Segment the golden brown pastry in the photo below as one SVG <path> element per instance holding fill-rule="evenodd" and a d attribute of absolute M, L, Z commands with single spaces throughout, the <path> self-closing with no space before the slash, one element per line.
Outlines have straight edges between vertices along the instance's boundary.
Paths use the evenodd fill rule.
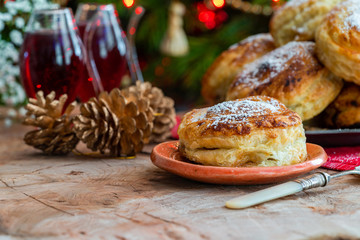
<path fill-rule="evenodd" d="M 246 64 L 251 62 L 274 49 L 275 47 L 273 40 L 270 34 L 256 34 L 258 35 L 251 36 L 236 44 L 231 46 L 228 50 L 224 51 L 214 62 L 206 72 L 202 80 L 202 94 L 207 102 L 213 104 L 224 100 L 227 90 L 237 73 L 241 71 L 242 67 Z"/>
<path fill-rule="evenodd" d="M 335 7 L 327 16 L 323 23 L 321 24 L 316 33 L 316 47 L 317 55 L 324 65 L 336 75 L 348 81 L 360 84 L 360 0 L 352 0 L 348 1 L 345 1 Z"/>
<path fill-rule="evenodd" d="M 223 102 L 209 108 L 195 109 L 185 115 L 178 129 L 180 144 L 179 150 L 181 154 L 191 160 L 204 165 L 235 167 L 264 166 L 278 166 L 289 165 L 299 163 L 305 160 L 307 155 L 304 131 L 301 119 L 298 114 L 288 109 L 281 103 L 275 99 L 264 96 L 255 96 L 239 100 Z"/>
<path fill-rule="evenodd" d="M 333 128 L 339 128 L 360 127 L 360 86 L 356 85 L 352 83 L 347 83 L 342 90 L 335 100 L 326 108 L 324 116 L 326 125 Z"/>
<path fill-rule="evenodd" d="M 291 0 L 285 4 L 279 10 L 275 12 L 270 22 L 270 32 L 272 35 L 277 46 L 283 45 L 291 41 L 303 41 L 314 40 L 316 30 L 327 13 L 337 4 L 342 0 Z"/>
<path fill-rule="evenodd" d="M 276 98 L 286 105 L 287 107 L 296 112 L 301 116 L 302 120 L 306 120 L 315 116 L 321 112 L 333 101 L 340 91 L 342 86 L 342 80 L 334 75 L 319 62 L 315 55 L 315 44 L 312 42 L 291 42 L 265 55 L 247 66 L 245 70 L 238 74 L 235 80 L 231 85 L 227 94 L 227 100 L 231 100 L 256 95 L 265 95 Z"/>

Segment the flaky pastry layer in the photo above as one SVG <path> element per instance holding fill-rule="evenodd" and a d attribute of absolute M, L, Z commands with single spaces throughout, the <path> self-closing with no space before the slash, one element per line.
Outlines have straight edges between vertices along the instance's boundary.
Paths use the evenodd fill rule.
<path fill-rule="evenodd" d="M 288 109 L 277 100 L 263 96 L 257 96 L 233 101 L 225 102 L 209 108 L 197 109 L 193 110 L 185 115 L 179 127 L 180 152 L 190 160 L 206 165 L 235 167 L 252 166 L 279 166 L 295 164 L 306 160 L 306 141 L 304 131 L 300 117 L 294 112 Z"/>
<path fill-rule="evenodd" d="M 327 16 L 316 32 L 316 53 L 321 62 L 331 71 L 336 75 L 344 79 L 344 80 L 360 84 L 360 6 L 360 0 L 349 0 L 343 2 L 335 7 Z"/>
<path fill-rule="evenodd" d="M 284 4 L 279 10 L 275 12 L 270 22 L 270 32 L 272 35 L 277 46 L 283 45 L 291 41 L 303 41 L 314 40 L 315 36 L 315 32 L 321 22 L 329 11 L 337 4 L 342 0 L 293 0 Z"/>
<path fill-rule="evenodd" d="M 352 83 L 346 83 L 342 90 L 335 100 L 326 108 L 324 116 L 326 125 L 329 127 L 336 128 L 360 127 L 360 86 Z"/>
<path fill-rule="evenodd" d="M 204 75 L 202 82 L 202 95 L 208 103 L 214 104 L 223 101 L 229 86 L 234 79 L 237 73 L 241 71 L 243 66 L 251 62 L 276 48 L 275 47 L 273 40 L 270 34 L 257 34 L 249 37 L 232 46 L 218 57 L 215 60 Z"/>
<path fill-rule="evenodd" d="M 239 73 L 229 88 L 226 99 L 230 100 L 257 95 L 264 95 L 276 98 L 301 116 L 302 120 L 307 120 L 312 118 L 321 112 L 333 101 L 340 91 L 343 84 L 341 79 L 333 74 L 318 61 L 315 54 L 315 44 L 312 42 L 291 42 L 265 55 L 247 66 L 245 70 Z"/>

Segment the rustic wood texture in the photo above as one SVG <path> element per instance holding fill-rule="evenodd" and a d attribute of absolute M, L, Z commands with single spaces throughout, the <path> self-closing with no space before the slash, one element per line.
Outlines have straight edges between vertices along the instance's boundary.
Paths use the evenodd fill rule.
<path fill-rule="evenodd" d="M 224 207 L 224 202 L 231 198 L 270 186 L 235 186 L 213 185 L 190 181 L 173 175 L 153 166 L 148 154 L 140 154 L 134 159 L 125 160 L 87 157 L 71 154 L 65 157 L 55 157 L 47 156 L 23 143 L 22 138 L 27 128 L 18 124 L 6 129 L 0 121 L 0 236 L 9 236 L 14 239 L 185 239 L 360 239 L 360 179 L 353 176 L 347 176 L 337 180 L 325 188 L 310 190 L 244 210 L 229 210 Z M 149 145 L 145 151 L 152 151 Z"/>

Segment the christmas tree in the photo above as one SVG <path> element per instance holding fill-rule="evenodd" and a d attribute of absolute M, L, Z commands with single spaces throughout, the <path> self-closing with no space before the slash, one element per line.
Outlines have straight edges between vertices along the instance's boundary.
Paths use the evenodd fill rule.
<path fill-rule="evenodd" d="M 136 32 L 136 45 L 141 67 L 144 75 L 144 79 L 163 89 L 167 95 L 175 98 L 178 107 L 183 103 L 187 105 L 191 103 L 198 104 L 203 103 L 200 94 L 202 76 L 217 56 L 231 45 L 250 35 L 268 31 L 268 23 L 274 7 L 281 5 L 281 0 L 256 0 L 252 1 L 232 0 L 204 0 L 198 1 L 188 0 L 180 1 L 184 8 L 184 13 L 179 15 L 174 21 L 181 21 L 182 35 L 184 39 L 183 44 L 187 51 L 175 57 L 161 51 L 161 45 L 167 33 L 171 32 L 174 27 L 171 23 L 171 4 L 177 0 L 125 0 L 121 1 L 101 0 L 94 0 L 99 4 L 115 4 L 122 25 L 125 31 L 131 14 L 135 11 L 137 6 L 143 6 L 146 11 Z M 19 82 L 18 59 L 17 54 L 23 38 L 24 27 L 27 19 L 32 10 L 39 7 L 52 7 L 52 4 L 59 4 L 65 7 L 71 7 L 75 13 L 78 4 L 87 0 L 9 0 L 0 2 L 0 48 L 4 53 L 0 58 L 0 105 L 18 105 L 24 103 L 25 97 Z"/>
<path fill-rule="evenodd" d="M 127 0 L 119 1 L 99 0 L 95 3 L 110 3 L 116 5 L 121 23 L 125 31 L 131 13 L 140 5 L 146 9 L 146 13 L 141 21 L 136 33 L 136 45 L 143 73 L 144 79 L 163 89 L 166 94 L 175 98 L 178 106 L 182 104 L 202 104 L 200 93 L 202 76 L 217 56 L 228 47 L 250 35 L 262 32 L 268 32 L 268 23 L 273 9 L 281 4 L 279 0 L 233 1 L 223 1 L 219 0 L 211 1 L 199 1 L 187 0 L 181 1 L 186 9 L 183 19 L 184 23 L 183 27 L 186 34 L 189 49 L 187 53 L 182 56 L 172 57 L 161 52 L 161 44 L 169 28 L 169 8 L 173 1 L 169 0 L 164 1 L 154 0 Z M 81 2 L 87 2 L 82 0 L 77 2 L 71 1 L 67 4 L 75 9 L 77 4 Z"/>

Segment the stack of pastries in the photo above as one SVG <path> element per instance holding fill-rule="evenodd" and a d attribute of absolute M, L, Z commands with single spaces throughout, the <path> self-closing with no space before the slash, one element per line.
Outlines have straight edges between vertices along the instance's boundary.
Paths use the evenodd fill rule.
<path fill-rule="evenodd" d="M 235 167 L 260 166 L 280 166 L 300 163 L 306 159 L 306 141 L 302 121 L 314 119 L 315 116 L 322 116 L 322 127 L 330 127 L 339 128 L 360 126 L 360 0 L 291 0 L 275 13 L 270 22 L 270 33 L 252 36 L 232 46 L 217 58 L 202 79 L 202 96 L 212 107 L 194 110 L 186 114 L 179 127 L 180 153 L 192 161 L 206 165 Z"/>
<path fill-rule="evenodd" d="M 243 68 L 243 67 L 276 48 L 274 41 L 270 34 L 258 34 L 247 38 L 231 46 L 228 50 L 223 52 L 215 61 L 205 74 L 202 81 L 202 94 L 206 101 L 213 104 L 225 100 L 225 98 L 228 87 L 236 76 Z"/>
<path fill-rule="evenodd" d="M 292 0 L 287 3 L 274 14 L 270 22 L 270 34 L 263 34 L 252 36 L 227 50 L 213 63 L 204 76 L 202 82 L 202 94 L 210 105 L 224 100 L 232 100 L 257 95 L 266 95 L 277 99 L 283 103 L 290 109 L 298 113 L 303 121 L 312 119 L 316 116 L 321 115 L 320 127 L 348 128 L 360 125 L 360 100 L 355 92 L 360 93 L 360 56 L 360 0 Z M 263 38 L 267 36 L 266 46 L 262 46 L 263 42 L 253 40 Z M 243 50 L 245 41 L 247 44 L 245 49 L 259 49 L 254 53 Z M 236 59 L 248 59 L 236 66 Z M 269 49 L 269 41 L 274 45 L 273 49 Z M 231 52 L 238 55 L 229 57 Z M 343 104 L 345 99 L 348 104 Z"/>

